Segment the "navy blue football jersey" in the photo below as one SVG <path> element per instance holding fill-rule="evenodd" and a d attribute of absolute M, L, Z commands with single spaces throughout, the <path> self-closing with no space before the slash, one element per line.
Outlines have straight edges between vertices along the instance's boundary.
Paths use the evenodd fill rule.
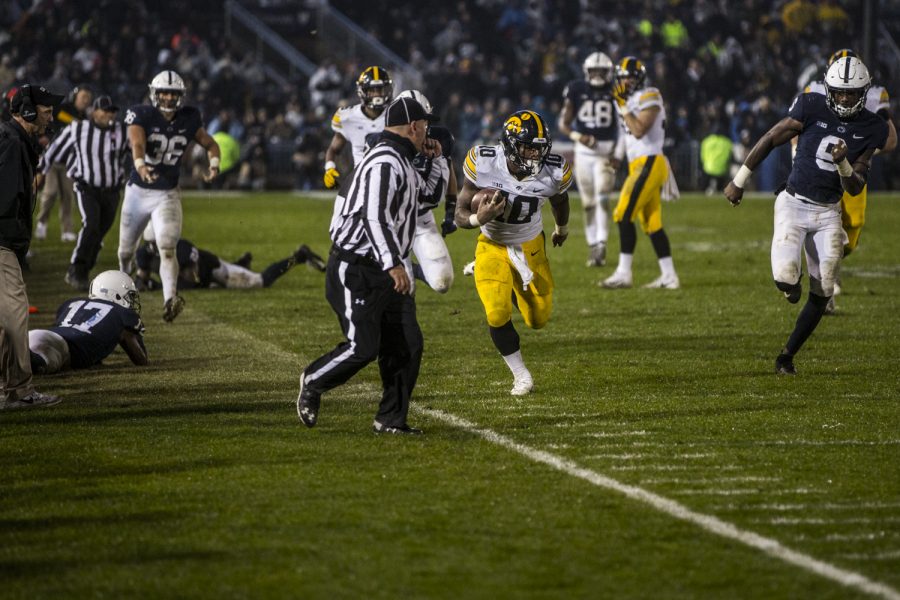
<path fill-rule="evenodd" d="M 593 136 L 599 141 L 617 141 L 619 131 L 614 104 L 609 86 L 594 87 L 584 80 L 576 80 L 569 83 L 564 90 L 564 98 L 570 101 L 574 109 L 574 120 L 570 126 L 576 132 Z"/>
<path fill-rule="evenodd" d="M 196 107 L 186 106 L 177 110 L 172 121 L 168 121 L 158 109 L 149 105 L 137 105 L 128 109 L 124 122 L 128 125 L 141 125 L 146 132 L 146 146 L 145 161 L 159 177 L 153 183 L 146 183 L 141 180 L 136 170 L 132 169 L 129 182 L 144 188 L 164 190 L 175 189 L 178 184 L 181 160 L 187 147 L 194 138 L 198 130 L 204 126 L 200 111 Z"/>
<path fill-rule="evenodd" d="M 62 303 L 57 312 L 55 326 L 49 329 L 65 339 L 69 347 L 72 368 L 86 368 L 103 361 L 116 347 L 120 341 L 122 332 L 126 329 L 142 335 L 143 327 L 139 315 L 135 311 L 106 300 L 99 299 L 75 298 Z"/>
<path fill-rule="evenodd" d="M 180 239 L 176 246 L 176 257 L 179 267 L 178 289 L 209 288 L 213 280 L 213 271 L 221 266 L 221 261 L 215 254 L 199 248 L 187 239 Z M 138 268 L 149 273 L 159 274 L 160 261 L 158 248 L 154 242 L 145 242 L 138 247 L 135 256 L 135 261 Z"/>
<path fill-rule="evenodd" d="M 815 93 L 804 93 L 797 96 L 789 109 L 788 116 L 804 124 L 798 139 L 797 149 L 788 183 L 794 192 L 818 203 L 831 204 L 839 202 L 844 191 L 831 154 L 832 147 L 842 138 L 848 147 L 847 159 L 851 164 L 869 148 L 883 148 L 888 134 L 888 126 L 882 118 L 865 109 L 850 120 L 842 121 L 826 104 L 826 96 Z"/>
<path fill-rule="evenodd" d="M 421 215 L 436 208 L 444 196 L 449 185 L 451 157 L 455 146 L 455 138 L 447 127 L 431 125 L 428 131 L 428 138 L 438 141 L 441 146 L 441 155 L 436 159 L 430 159 L 419 153 L 413 158 L 413 165 L 422 177 L 426 184 L 426 192 L 420 199 L 418 214 Z M 376 145 L 382 139 L 382 131 L 366 134 L 365 143 L 367 152 Z"/>

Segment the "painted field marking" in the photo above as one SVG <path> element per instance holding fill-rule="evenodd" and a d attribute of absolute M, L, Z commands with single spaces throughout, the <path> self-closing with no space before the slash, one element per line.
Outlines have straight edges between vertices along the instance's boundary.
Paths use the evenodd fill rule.
<path fill-rule="evenodd" d="M 846 586 L 892 600 L 900 600 L 900 592 L 885 584 L 870 579 L 861 574 L 843 569 L 786 547 L 776 540 L 737 527 L 714 516 L 696 512 L 679 503 L 639 487 L 625 484 L 604 475 L 579 466 L 575 463 L 556 455 L 529 447 L 488 429 L 482 428 L 457 416 L 437 410 L 412 405 L 411 410 L 475 434 L 489 442 L 502 446 L 536 462 L 544 464 L 569 475 L 583 479 L 596 486 L 618 492 L 631 499 L 639 501 L 675 518 L 695 524 L 707 531 L 760 550 L 766 554 Z M 279 356 L 296 367 L 299 380 L 300 362 L 305 359 L 283 349 L 275 344 L 258 338 L 233 326 L 215 320 L 200 311 L 194 313 L 195 318 L 212 322 L 233 332 L 235 336 L 269 349 L 273 355 Z M 726 465 L 718 470 L 737 470 L 738 466 Z M 666 470 L 675 470 L 675 465 L 659 465 Z M 626 435 L 647 435 L 643 432 L 627 432 Z M 648 467 L 621 467 L 635 469 Z"/>
<path fill-rule="evenodd" d="M 737 541 L 773 557 L 846 586 L 893 600 L 900 600 L 900 592 L 883 583 L 872 580 L 861 574 L 838 567 L 782 545 L 779 541 L 745 530 L 711 515 L 699 513 L 677 502 L 636 486 L 625 484 L 602 474 L 583 467 L 563 457 L 522 444 L 494 431 L 477 425 L 454 415 L 439 410 L 423 408 L 413 405 L 412 410 L 426 416 L 474 434 L 489 442 L 511 450 L 533 461 L 586 481 L 596 486 L 618 492 L 631 499 L 645 503 L 659 511 L 681 520 L 692 523 L 711 533 Z"/>

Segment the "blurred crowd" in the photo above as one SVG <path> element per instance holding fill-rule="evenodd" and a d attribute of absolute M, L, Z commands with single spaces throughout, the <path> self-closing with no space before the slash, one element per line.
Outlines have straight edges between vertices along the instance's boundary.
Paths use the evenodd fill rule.
<path fill-rule="evenodd" d="M 544 114 L 554 124 L 561 108 L 563 87 L 581 76 L 584 56 L 599 48 L 615 60 L 631 53 L 647 63 L 649 84 L 659 87 L 668 106 L 667 145 L 673 153 L 690 146 L 699 162 L 699 143 L 712 134 L 729 137 L 738 153 L 783 116 L 793 96 L 809 81 L 821 76 L 826 58 L 839 47 L 860 48 L 861 18 L 857 7 L 837 0 L 646 0 L 629 4 L 604 0 L 424 0 L 388 3 L 379 10 L 352 0 L 333 0 L 331 4 L 424 74 L 424 90 L 464 151 L 473 143 L 496 140 L 498 127 L 509 113 L 526 106 Z M 240 155 L 220 186 L 249 188 L 287 186 L 306 190 L 321 187 L 322 156 L 331 136 L 329 120 L 338 105 L 357 102 L 354 83 L 365 62 L 331 61 L 329 56 L 309 56 L 321 66 L 310 79 L 298 78 L 286 89 L 271 82 L 253 51 L 237 56 L 225 34 L 221 3 L 205 0 L 191 2 L 128 0 L 0 0 L 0 91 L 34 80 L 61 94 L 84 82 L 125 106 L 145 100 L 147 82 L 164 67 L 176 70 L 189 83 L 188 103 L 201 107 L 210 133 L 225 133 L 237 142 Z M 258 0 L 244 3 L 263 11 L 269 5 L 302 11 L 307 22 L 315 22 L 316 0 Z M 863 57 L 877 80 L 896 96 L 897 87 L 880 56 Z M 761 189 L 773 188 L 781 175 L 778 155 L 756 181 Z M 877 175 L 890 187 L 899 189 L 898 168 L 881 170 Z M 312 53 L 308 27 L 292 43 Z"/>

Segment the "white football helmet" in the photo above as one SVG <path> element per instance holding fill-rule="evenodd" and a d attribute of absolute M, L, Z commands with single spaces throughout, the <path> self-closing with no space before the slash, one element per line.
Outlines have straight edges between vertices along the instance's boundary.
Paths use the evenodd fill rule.
<path fill-rule="evenodd" d="M 139 294 L 133 281 L 126 273 L 116 270 L 108 270 L 97 275 L 91 282 L 89 290 L 89 298 L 106 300 L 140 313 L 140 305 Z"/>
<path fill-rule="evenodd" d="M 841 118 L 851 118 L 860 112 L 864 106 L 867 92 L 871 84 L 871 79 L 867 67 L 856 57 L 848 56 L 835 60 L 828 68 L 825 75 L 826 101 L 827 106 Z M 843 104 L 837 101 L 835 95 L 839 93 L 849 93 L 853 95 L 849 101 Z"/>
<path fill-rule="evenodd" d="M 421 91 L 412 89 L 414 90 L 405 90 L 398 94 L 397 98 L 406 97 L 414 99 L 424 108 L 426 113 L 430 115 L 433 114 L 432 106 L 428 99 Z"/>
<path fill-rule="evenodd" d="M 163 112 L 174 112 L 182 106 L 186 88 L 183 80 L 176 72 L 169 70 L 161 72 L 154 77 L 149 85 L 151 104 Z M 160 103 L 159 92 L 170 92 L 176 94 L 176 99 L 172 102 L 164 104 Z"/>
<path fill-rule="evenodd" d="M 605 85 L 611 81 L 614 67 L 612 60 L 604 52 L 594 52 L 587 57 L 583 64 L 583 69 L 585 78 L 591 86 L 598 87 Z"/>

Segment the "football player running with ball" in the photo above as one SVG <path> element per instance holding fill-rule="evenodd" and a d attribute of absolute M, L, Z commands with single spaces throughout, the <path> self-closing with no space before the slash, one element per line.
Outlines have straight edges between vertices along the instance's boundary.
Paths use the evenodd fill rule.
<path fill-rule="evenodd" d="M 632 264 L 637 239 L 634 219 L 639 218 L 643 230 L 649 237 L 657 256 L 661 272 L 661 276 L 643 287 L 648 288 L 679 289 L 680 283 L 674 267 L 669 240 L 662 224 L 661 196 L 663 187 L 670 175 L 668 162 L 663 153 L 665 113 L 662 95 L 656 87 L 645 87 L 646 69 L 642 62 L 633 56 L 627 56 L 619 63 L 616 70 L 616 82 L 613 93 L 625 132 L 625 143 L 628 162 L 628 175 L 623 185 L 613 217 L 618 226 L 620 237 L 620 258 L 615 272 L 599 284 L 610 289 L 633 287 Z"/>
<path fill-rule="evenodd" d="M 219 173 L 220 151 L 217 143 L 205 130 L 200 111 L 194 107 L 183 105 L 186 88 L 181 77 L 173 71 L 162 71 L 149 84 L 151 105 L 139 105 L 128 109 L 125 119 L 134 163 L 134 168 L 126 188 L 121 215 L 118 254 L 120 269 L 128 274 L 132 271 L 134 255 L 145 227 L 152 222 L 160 252 L 160 272 L 164 302 L 163 320 L 172 322 L 183 309 L 184 301 L 177 293 L 178 267 L 176 248 L 182 230 L 182 209 L 178 183 L 180 166 L 185 150 L 192 140 L 206 149 L 209 159 L 209 170 L 204 178 L 208 183 Z"/>
<path fill-rule="evenodd" d="M 585 79 L 570 82 L 564 90 L 564 105 L 559 120 L 559 131 L 575 142 L 574 170 L 584 212 L 585 235 L 589 250 L 587 266 L 599 267 L 605 265 L 609 231 L 608 220 L 610 195 L 615 183 L 616 170 L 621 160 L 613 155 L 622 151 L 619 134 L 620 126 L 612 95 L 612 83 L 614 79 L 614 64 L 608 56 L 601 52 L 594 52 L 585 59 L 583 66 Z"/>
<path fill-rule="evenodd" d="M 360 103 L 344 108 L 339 108 L 332 117 L 331 127 L 334 132 L 333 138 L 325 153 L 324 182 L 326 188 L 332 189 L 340 185 L 340 173 L 337 169 L 336 160 L 347 143 L 351 144 L 353 166 L 360 162 L 366 150 L 366 138 L 368 134 L 381 132 L 385 125 L 384 111 L 391 102 L 393 95 L 392 79 L 388 71 L 381 66 L 370 66 L 360 74 L 356 86 Z"/>
<path fill-rule="evenodd" d="M 527 326 L 534 329 L 544 328 L 551 315 L 554 284 L 546 251 L 541 208 L 549 200 L 556 226 L 551 238 L 553 246 L 561 246 L 568 236 L 569 202 L 567 191 L 572 182 L 572 174 L 566 159 L 551 153 L 551 139 L 545 120 L 535 111 L 523 110 L 513 114 L 504 122 L 499 145 L 473 147 L 467 154 L 464 164 L 465 182 L 458 199 L 456 222 L 461 228 L 480 229 L 475 255 L 475 284 L 486 313 L 491 338 L 515 378 L 511 395 L 522 396 L 533 390 L 533 379 L 523 360 L 520 349 L 520 338 L 511 321 L 513 298 Z M 473 213 L 473 197 L 484 188 L 495 190 L 489 198 L 481 202 Z"/>
<path fill-rule="evenodd" d="M 755 144 L 734 179 L 724 190 L 724 195 L 735 206 L 740 204 L 746 179 L 774 148 L 799 135 L 797 150 L 786 187 L 776 198 L 771 261 L 775 284 L 790 303 L 797 303 L 801 296 L 801 251 L 805 251 L 810 283 L 808 299 L 800 313 L 793 331 L 775 362 L 776 374 L 796 375 L 793 358 L 817 326 L 834 291 L 836 271 L 843 253 L 843 235 L 840 202 L 843 194 L 859 195 L 865 185 L 872 158 L 876 150 L 884 147 L 888 137 L 888 125 L 883 119 L 863 107 L 871 80 L 867 68 L 857 57 L 845 57 L 837 60 L 827 69 L 825 79 L 826 94 L 802 93 L 794 101 L 786 117 L 776 124 Z"/>

